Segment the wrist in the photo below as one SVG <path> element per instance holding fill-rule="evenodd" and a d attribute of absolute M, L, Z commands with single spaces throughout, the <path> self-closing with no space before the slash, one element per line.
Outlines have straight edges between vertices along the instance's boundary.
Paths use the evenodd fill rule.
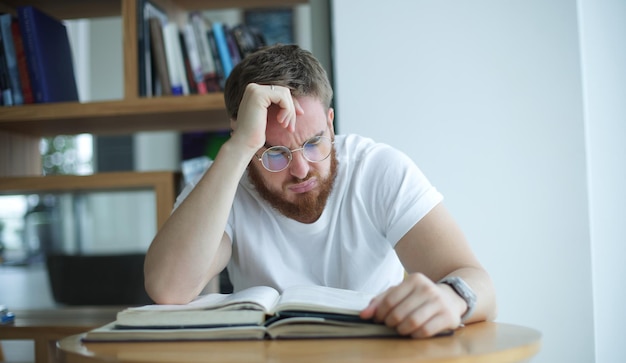
<path fill-rule="evenodd" d="M 262 141 L 259 146 L 257 142 L 250 139 L 241 134 L 242 133 L 233 132 L 229 138 L 222 146 L 223 147 L 227 145 L 228 149 L 233 152 L 242 156 L 249 159 L 253 157 L 258 150 L 263 146 Z"/>
<path fill-rule="evenodd" d="M 462 323 L 466 322 L 471 316 L 474 310 L 476 303 L 477 298 L 476 295 L 469 285 L 463 280 L 459 277 L 453 276 L 451 277 L 447 277 L 439 281 L 438 284 L 443 284 L 448 286 L 452 291 L 454 293 L 462 300 L 459 305 L 459 310 L 461 311 L 460 316 Z"/>
<path fill-rule="evenodd" d="M 260 149 L 249 145 L 245 140 L 238 139 L 231 136 L 220 148 L 218 155 L 221 154 L 226 158 L 232 163 L 237 164 L 242 164 L 246 167 L 250 162 L 250 160 L 255 158 L 255 153 Z"/>
<path fill-rule="evenodd" d="M 451 301 L 450 305 L 454 312 L 456 312 L 459 317 L 461 317 L 468 311 L 468 306 L 464 299 L 459 296 L 456 292 L 449 284 L 443 283 L 437 283 L 447 293 L 449 297 L 449 301 Z"/>

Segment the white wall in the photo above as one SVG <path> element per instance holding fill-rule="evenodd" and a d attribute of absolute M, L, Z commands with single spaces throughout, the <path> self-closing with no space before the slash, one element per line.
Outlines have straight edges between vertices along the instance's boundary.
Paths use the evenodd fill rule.
<path fill-rule="evenodd" d="M 476 253 L 492 275 L 497 289 L 499 306 L 498 321 L 526 325 L 543 332 L 542 349 L 533 362 L 594 362 L 597 348 L 598 362 L 624 361 L 624 348 L 610 346 L 622 336 L 618 330 L 624 323 L 624 299 L 619 276 L 624 276 L 624 263 L 617 264 L 624 251 L 623 241 L 624 192 L 617 187 L 624 182 L 624 4 L 605 0 L 578 0 L 582 4 L 583 36 L 585 91 L 583 87 L 579 17 L 576 0 L 479 0 L 411 1 L 337 0 L 332 2 L 333 49 L 336 92 L 337 126 L 340 133 L 360 133 L 397 146 L 413 158 L 446 198 L 445 202 L 464 229 Z M 611 78 L 605 66 L 619 67 L 621 78 Z M 601 41 L 608 31 L 614 34 L 610 44 Z M 615 304 L 609 299 L 619 295 Z M 597 317 L 594 321 L 594 300 Z"/>
<path fill-rule="evenodd" d="M 579 0 L 581 39 L 587 144 L 587 151 L 589 167 L 588 179 L 592 261 L 596 344 L 596 362 L 615 362 L 626 361 L 626 346 L 624 342 L 622 328 L 626 320 L 626 286 L 622 280 L 626 273 L 626 265 L 623 258 L 626 254 L 626 226 L 623 221 L 626 214 L 626 170 L 625 166 L 626 154 L 626 102 L 626 44 L 624 40 L 626 33 L 626 2 L 605 0 Z"/>

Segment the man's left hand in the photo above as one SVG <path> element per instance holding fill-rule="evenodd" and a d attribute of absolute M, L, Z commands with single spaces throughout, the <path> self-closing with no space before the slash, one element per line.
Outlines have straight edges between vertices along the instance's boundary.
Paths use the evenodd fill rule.
<path fill-rule="evenodd" d="M 461 316 L 467 308 L 466 302 L 447 285 L 443 284 L 437 284 L 422 273 L 414 273 L 407 276 L 401 284 L 390 288 L 373 299 L 360 315 L 362 319 L 373 319 L 397 330 L 399 334 L 416 338 L 424 338 L 434 336 L 440 333 L 458 328 L 461 324 Z"/>

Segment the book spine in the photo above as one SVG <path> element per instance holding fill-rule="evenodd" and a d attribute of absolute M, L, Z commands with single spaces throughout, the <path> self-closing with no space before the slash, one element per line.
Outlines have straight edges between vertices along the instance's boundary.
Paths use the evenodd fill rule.
<path fill-rule="evenodd" d="M 138 51 L 139 73 L 138 71 L 139 83 L 139 88 L 140 96 L 145 96 L 150 97 L 156 95 L 157 89 L 156 81 L 158 77 L 156 67 L 154 63 L 154 57 L 152 53 L 150 21 L 151 18 L 156 18 L 160 20 L 162 25 L 168 23 L 168 17 L 164 10 L 150 0 L 137 0 Z"/>
<path fill-rule="evenodd" d="M 182 58 L 179 41 L 177 25 L 173 23 L 167 23 L 163 28 L 163 32 L 164 44 L 171 86 L 173 95 L 186 95 L 184 83 L 185 81 L 183 65 L 181 59 Z"/>
<path fill-rule="evenodd" d="M 206 35 L 208 30 L 206 20 L 198 13 L 192 13 L 190 18 L 196 41 L 201 64 L 202 64 L 202 74 L 207 77 L 212 77 L 216 73 L 215 62 L 211 53 L 211 49 Z"/>
<path fill-rule="evenodd" d="M 248 26 L 244 24 L 239 24 L 232 29 L 232 32 L 239 50 L 242 59 L 244 58 L 261 47 L 266 45 L 263 35 L 259 32 Z"/>
<path fill-rule="evenodd" d="M 17 19 L 13 18 L 12 21 L 12 33 L 16 54 L 16 58 L 20 81 L 24 104 L 30 104 L 34 103 L 34 99 L 31 84 L 30 76 L 28 72 L 28 66 L 22 38 L 19 26 Z"/>
<path fill-rule="evenodd" d="M 241 61 L 241 55 L 237 45 L 232 31 L 228 26 L 224 25 L 223 29 L 227 44 L 232 63 L 234 67 L 237 64 Z"/>
<path fill-rule="evenodd" d="M 13 100 L 7 66 L 5 52 L 4 50 L 2 37 L 0 37 L 0 92 L 2 99 L 2 105 L 7 106 L 13 106 Z"/>
<path fill-rule="evenodd" d="M 212 27 L 213 33 L 221 62 L 225 80 L 229 75 L 232 70 L 233 65 L 224 29 L 222 22 L 213 22 Z"/>
<path fill-rule="evenodd" d="M 244 58 L 248 53 L 251 47 L 250 42 L 249 43 L 250 38 L 247 32 L 247 30 L 244 26 L 240 24 L 232 29 L 232 32 L 237 45 L 240 52 L 241 57 Z"/>
<path fill-rule="evenodd" d="M 197 94 L 198 90 L 196 84 L 195 79 L 189 58 L 187 46 L 184 33 L 179 31 L 178 34 L 183 66 L 184 70 L 184 75 L 188 89 L 188 94 Z"/>
<path fill-rule="evenodd" d="M 197 44 L 198 54 L 202 67 L 203 83 L 208 92 L 215 92 L 220 91 L 220 86 L 218 80 L 218 73 L 214 53 L 209 42 L 208 34 L 209 28 L 207 21 L 200 13 L 191 13 L 190 18 L 195 38 Z"/>
<path fill-rule="evenodd" d="M 151 18 L 149 23 L 151 34 L 150 40 L 151 44 L 151 51 L 157 74 L 155 81 L 158 86 L 156 89 L 160 90 L 160 95 L 172 95 L 172 90 L 168 68 L 166 55 L 164 46 L 164 42 L 162 29 L 162 25 L 159 19 L 155 18 Z"/>
<path fill-rule="evenodd" d="M 74 73 L 72 51 L 65 25 L 60 21 L 32 6 L 17 6 L 17 13 L 25 49 L 34 96 L 37 103 L 48 102 L 65 102 L 78 101 L 79 97 Z"/>
<path fill-rule="evenodd" d="M 27 61 L 28 71 L 31 81 L 31 86 L 33 93 L 35 103 L 39 103 L 44 102 L 43 88 L 42 83 L 42 74 L 43 70 L 39 68 L 40 62 L 40 56 L 37 46 L 36 33 L 34 29 L 36 25 L 33 16 L 33 10 L 29 7 L 18 7 L 18 19 Z"/>
<path fill-rule="evenodd" d="M 0 29 L 2 40 L 9 79 L 9 84 L 11 91 L 14 105 L 23 105 L 23 98 L 19 73 L 17 63 L 17 58 L 13 40 L 11 27 L 12 19 L 12 15 L 8 14 L 2 14 L 0 17 Z"/>
<path fill-rule="evenodd" d="M 214 77 L 210 78 L 204 78 L 206 83 L 208 88 L 211 83 L 215 83 L 218 90 L 224 89 L 225 79 L 224 73 L 221 60 L 218 52 L 214 34 L 211 28 L 207 32 L 207 36 L 216 68 L 216 72 Z"/>
<path fill-rule="evenodd" d="M 137 54 L 138 62 L 138 76 L 139 96 L 143 97 L 146 96 L 151 96 L 152 88 L 150 75 L 151 73 L 151 67 L 149 49 L 150 40 L 146 38 L 146 34 L 149 37 L 145 16 L 145 10 L 146 0 L 137 0 L 136 4 L 137 6 L 137 17 L 136 21 L 137 27 L 137 40 L 138 50 Z"/>
<path fill-rule="evenodd" d="M 198 94 L 206 94 L 207 90 L 206 86 L 204 82 L 204 76 L 200 59 L 198 46 L 198 42 L 195 36 L 195 32 L 193 28 L 193 25 L 189 23 L 185 25 L 184 32 L 184 40 L 186 45 L 187 53 L 191 70 L 193 75 L 193 81 L 196 87 Z"/>

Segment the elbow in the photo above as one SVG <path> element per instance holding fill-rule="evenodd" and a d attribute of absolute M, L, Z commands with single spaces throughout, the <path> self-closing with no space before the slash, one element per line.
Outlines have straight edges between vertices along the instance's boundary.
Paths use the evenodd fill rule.
<path fill-rule="evenodd" d="M 487 300 L 484 305 L 485 305 L 484 314 L 484 320 L 489 321 L 495 321 L 498 315 L 498 307 L 495 292 L 493 292 L 488 296 Z"/>
<path fill-rule="evenodd" d="M 148 269 L 144 269 L 144 288 L 147 294 L 155 304 L 177 305 L 186 304 L 193 300 L 198 294 L 191 289 L 185 288 L 184 284 L 175 283 L 159 274 L 150 273 Z"/>
<path fill-rule="evenodd" d="M 144 288 L 146 293 L 155 304 L 177 305 L 189 303 L 195 296 L 191 296 L 191 291 L 186 292 L 183 290 L 184 284 L 181 284 L 172 279 L 173 274 L 162 269 L 155 268 L 154 264 L 147 256 L 144 262 Z"/>
<path fill-rule="evenodd" d="M 490 310 L 490 311 L 487 316 L 487 321 L 495 321 L 498 315 L 498 306 L 495 297 L 492 303 L 492 307 Z"/>
<path fill-rule="evenodd" d="M 176 304 L 172 298 L 167 292 L 162 289 L 157 288 L 153 282 L 152 284 L 146 276 L 144 283 L 144 287 L 146 292 L 152 301 L 156 304 Z"/>
<path fill-rule="evenodd" d="M 154 283 L 150 283 L 146 279 L 144 286 L 146 292 L 150 298 L 155 304 L 174 305 L 182 305 L 191 302 L 196 295 L 192 296 L 188 294 L 184 294 L 179 292 L 174 289 L 169 288 L 165 287 L 157 287 Z"/>

